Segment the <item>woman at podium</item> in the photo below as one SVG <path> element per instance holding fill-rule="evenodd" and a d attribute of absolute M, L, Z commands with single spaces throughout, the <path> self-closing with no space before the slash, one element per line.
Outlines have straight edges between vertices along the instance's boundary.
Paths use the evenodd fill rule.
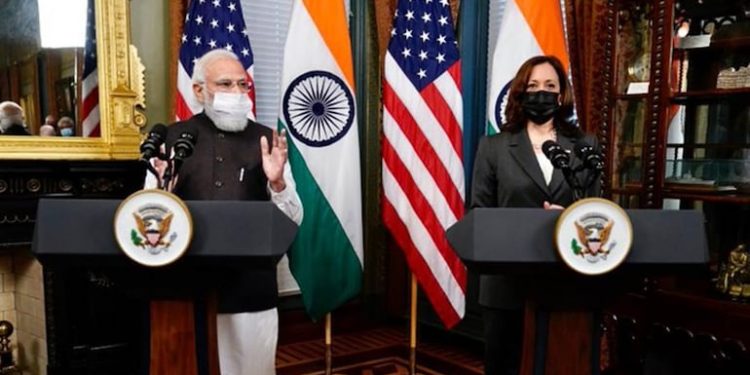
<path fill-rule="evenodd" d="M 471 207 L 518 207 L 560 209 L 573 203 L 575 199 L 574 190 L 568 185 L 562 172 L 554 167 L 550 160 L 544 154 L 542 145 L 550 141 L 568 151 L 579 141 L 595 144 L 593 137 L 586 137 L 572 119 L 574 115 L 573 95 L 562 64 L 555 56 L 537 56 L 525 61 L 510 84 L 500 133 L 480 139 L 474 167 Z M 506 275 L 481 275 L 479 303 L 483 306 L 486 344 L 485 367 L 486 374 L 518 374 L 521 354 L 523 317 L 523 307 L 530 293 L 529 284 L 548 283 L 543 280 L 545 276 L 539 276 L 534 280 L 525 277 Z M 598 195 L 598 182 L 588 189 L 588 195 Z"/>

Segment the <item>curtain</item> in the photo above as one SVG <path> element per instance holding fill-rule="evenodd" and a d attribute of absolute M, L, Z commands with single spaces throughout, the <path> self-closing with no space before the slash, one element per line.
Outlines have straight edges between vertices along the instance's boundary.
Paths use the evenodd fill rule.
<path fill-rule="evenodd" d="M 564 0 L 564 4 L 572 75 L 576 98 L 576 105 L 580 122 L 584 130 L 590 132 L 596 131 L 606 116 L 601 109 L 607 99 L 604 94 L 605 80 L 611 80 L 611 67 L 603 64 L 607 53 L 614 55 L 614 44 L 607 46 L 608 33 L 615 34 L 614 25 L 607 25 L 607 3 L 614 0 Z"/>

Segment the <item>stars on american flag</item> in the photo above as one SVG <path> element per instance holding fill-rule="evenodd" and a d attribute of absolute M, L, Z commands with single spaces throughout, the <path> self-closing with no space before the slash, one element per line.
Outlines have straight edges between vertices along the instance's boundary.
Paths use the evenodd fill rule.
<path fill-rule="evenodd" d="M 464 182 L 462 125 L 461 65 L 454 34 L 449 0 L 398 0 L 398 11 L 394 13 L 393 30 L 385 58 L 383 93 L 383 135 L 382 140 L 383 222 L 405 253 L 414 274 L 447 328 L 457 323 L 465 313 L 466 270 L 444 237 L 445 229 L 462 216 L 464 211 Z"/>
<path fill-rule="evenodd" d="M 191 75 L 194 61 L 210 50 L 219 48 L 238 53 L 245 69 L 253 64 L 252 52 L 240 5 L 236 0 L 197 0 L 188 13 L 185 18 L 184 32 L 181 36 L 183 47 L 190 45 L 190 48 L 182 48 L 180 58 L 189 75 Z"/>
<path fill-rule="evenodd" d="M 182 92 L 179 87 L 190 87 L 190 80 L 196 63 L 200 57 L 210 50 L 221 49 L 236 53 L 244 68 L 248 73 L 249 82 L 253 82 L 253 55 L 243 14 L 241 0 L 193 0 L 189 2 L 189 7 L 185 20 L 181 42 L 179 58 L 178 88 L 179 94 L 176 100 L 176 107 L 177 117 L 182 120 L 186 120 L 203 108 L 195 99 L 191 89 Z M 247 94 L 254 103 L 255 94 L 252 90 Z"/>
<path fill-rule="evenodd" d="M 398 7 L 394 13 L 394 25 L 391 31 L 391 40 L 389 48 L 396 60 L 417 87 L 421 89 L 420 82 L 429 83 L 457 61 L 459 55 L 454 34 L 450 4 L 448 0 L 412 0 L 407 2 L 400 2 Z"/>

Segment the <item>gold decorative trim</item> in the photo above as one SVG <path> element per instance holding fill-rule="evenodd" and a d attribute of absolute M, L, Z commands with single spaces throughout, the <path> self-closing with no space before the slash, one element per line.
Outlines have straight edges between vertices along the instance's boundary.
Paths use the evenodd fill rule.
<path fill-rule="evenodd" d="M 15 136 L 0 136 L 0 159 L 130 160 L 139 158 L 139 145 L 142 139 L 141 130 L 146 124 L 145 107 L 145 90 L 144 67 L 139 58 L 135 47 L 130 44 L 130 0 L 96 0 L 95 6 L 96 18 L 99 89 L 99 101 L 101 138 L 67 138 Z"/>

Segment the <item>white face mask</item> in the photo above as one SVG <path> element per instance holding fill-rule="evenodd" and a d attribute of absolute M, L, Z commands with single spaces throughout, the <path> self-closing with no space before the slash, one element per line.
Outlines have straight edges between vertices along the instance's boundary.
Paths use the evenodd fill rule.
<path fill-rule="evenodd" d="M 252 110 L 252 103 L 246 93 L 228 93 L 218 92 L 213 95 L 213 100 L 204 103 L 204 109 L 207 115 L 220 130 L 231 132 L 238 132 L 244 130 L 247 125 L 248 116 Z"/>

